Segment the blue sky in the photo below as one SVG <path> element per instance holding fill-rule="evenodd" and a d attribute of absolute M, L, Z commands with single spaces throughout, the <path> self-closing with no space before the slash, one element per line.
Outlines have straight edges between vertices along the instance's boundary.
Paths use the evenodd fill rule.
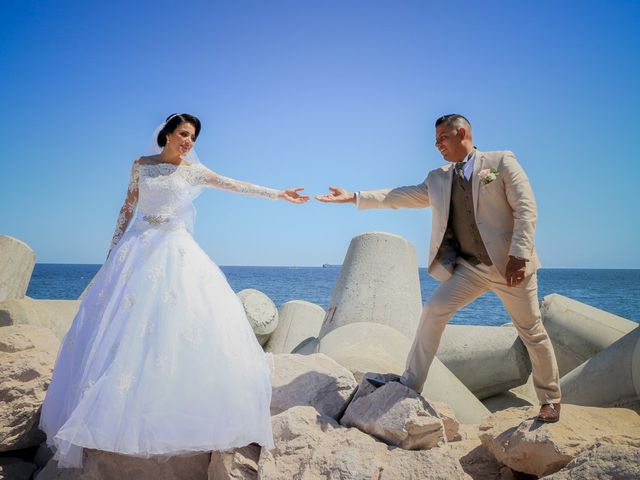
<path fill-rule="evenodd" d="M 305 186 L 310 194 L 324 193 L 329 184 L 353 190 L 420 183 L 430 170 L 444 164 L 433 144 L 433 121 L 443 113 L 462 112 L 472 121 L 476 146 L 483 150 L 512 149 L 530 176 L 539 206 L 537 249 L 546 267 L 640 268 L 640 226 L 636 193 L 640 187 L 638 140 L 640 101 L 640 1 L 439 2 L 423 1 L 121 2 L 20 1 L 0 3 L 0 165 L 0 232 L 22 239 L 36 250 L 39 262 L 100 263 L 105 257 L 126 188 L 131 162 L 145 151 L 152 129 L 172 112 L 184 111 L 199 115 L 204 125 L 197 147 L 201 160 L 218 173 L 274 187 Z M 421 266 L 426 262 L 431 216 L 430 210 L 376 211 L 358 212 L 354 207 L 315 203 L 299 206 L 208 190 L 198 200 L 197 240 L 214 261 L 222 265 L 313 265 L 341 263 L 351 238 L 364 231 L 390 231 L 415 243 Z"/>

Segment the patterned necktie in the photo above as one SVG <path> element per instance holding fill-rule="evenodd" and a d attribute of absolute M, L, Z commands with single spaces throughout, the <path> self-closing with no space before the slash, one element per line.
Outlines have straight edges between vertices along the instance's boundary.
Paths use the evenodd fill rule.
<path fill-rule="evenodd" d="M 454 167 L 454 171 L 460 178 L 465 179 L 464 170 L 465 164 L 466 166 L 467 161 L 463 161 L 455 163 Z"/>

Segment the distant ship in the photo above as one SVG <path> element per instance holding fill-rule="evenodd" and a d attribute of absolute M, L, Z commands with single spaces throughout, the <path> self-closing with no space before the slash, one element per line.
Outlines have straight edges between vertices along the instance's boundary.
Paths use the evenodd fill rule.
<path fill-rule="evenodd" d="M 324 264 L 323 263 L 322 268 L 330 268 L 341 267 L 341 265 L 334 265 L 328 264 Z"/>

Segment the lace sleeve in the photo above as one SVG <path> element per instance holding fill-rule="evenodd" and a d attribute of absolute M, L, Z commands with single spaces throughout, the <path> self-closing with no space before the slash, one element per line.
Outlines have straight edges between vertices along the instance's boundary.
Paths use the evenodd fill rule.
<path fill-rule="evenodd" d="M 193 183 L 197 185 L 207 186 L 235 192 L 242 194 L 268 198 L 273 200 L 277 200 L 280 193 L 279 190 L 229 178 L 218 174 L 201 165 L 192 166 L 193 173 L 191 177 Z"/>
<path fill-rule="evenodd" d="M 135 211 L 138 200 L 139 165 L 137 160 L 133 165 L 129 181 L 126 199 L 120 211 L 116 224 L 116 228 L 114 233 L 109 251 L 109 255 L 124 234 Z"/>

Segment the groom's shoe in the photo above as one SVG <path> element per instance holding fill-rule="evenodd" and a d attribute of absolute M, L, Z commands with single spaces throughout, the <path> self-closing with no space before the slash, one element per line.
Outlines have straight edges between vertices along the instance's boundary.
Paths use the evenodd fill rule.
<path fill-rule="evenodd" d="M 400 381 L 401 377 L 399 375 L 391 374 L 386 374 L 387 379 L 377 378 L 367 377 L 366 379 L 368 383 L 369 383 L 376 388 L 378 388 L 388 383 L 393 381 L 402 383 Z"/>
<path fill-rule="evenodd" d="M 554 423 L 559 421 L 560 417 L 560 411 L 561 407 L 560 403 L 543 404 L 537 417 L 537 421 L 538 420 L 545 423 Z"/>

